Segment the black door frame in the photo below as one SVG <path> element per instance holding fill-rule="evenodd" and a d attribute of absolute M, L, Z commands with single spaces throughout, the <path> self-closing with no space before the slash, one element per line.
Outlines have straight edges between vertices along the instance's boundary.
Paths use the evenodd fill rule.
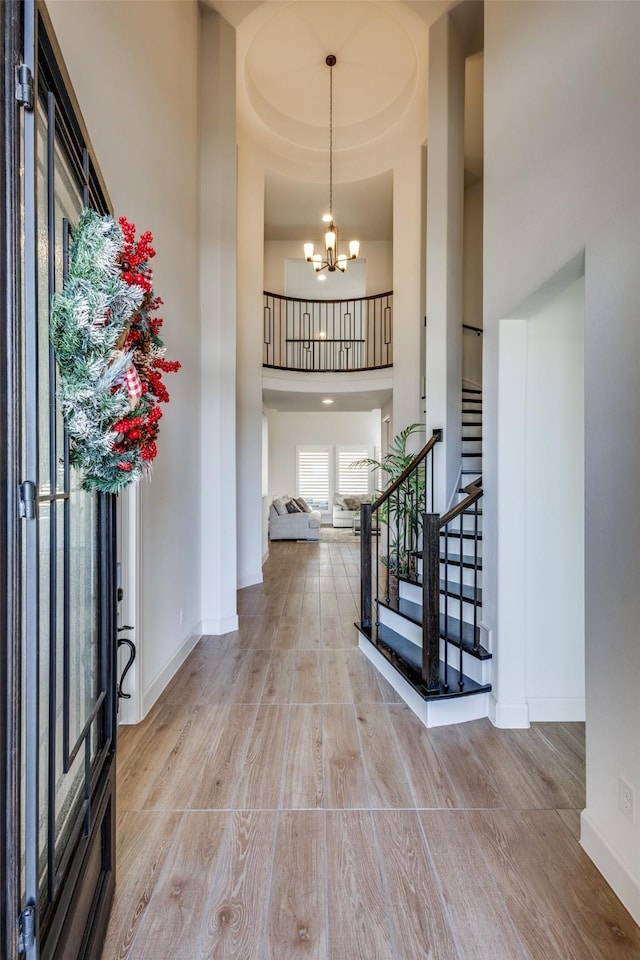
<path fill-rule="evenodd" d="M 4 830 L 0 828 L 0 874 L 5 882 L 0 903 L 0 956 L 12 960 L 24 955 L 49 960 L 96 960 L 100 957 L 115 881 L 115 739 L 116 735 L 115 550 L 115 497 L 99 495 L 100 536 L 101 648 L 101 688 L 107 692 L 100 721 L 104 746 L 89 778 L 88 753 L 85 827 L 65 870 L 65 878 L 55 905 L 46 916 L 44 944 L 40 953 L 39 918 L 35 912 L 35 945 L 20 941 L 19 914 L 38 895 L 37 872 L 29 858 L 21 869 L 22 837 L 33 833 L 33 817 L 24 817 L 21 777 L 21 753 L 26 737 L 33 737 L 33 722 L 22 728 L 22 689 L 37 690 L 37 673 L 32 652 L 23 660 L 23 589 L 31 591 L 31 602 L 27 602 L 26 623 L 33 617 L 33 597 L 28 569 L 23 574 L 25 534 L 33 552 L 33 530 L 29 521 L 20 518 L 20 484 L 27 479 L 23 459 L 25 427 L 22 408 L 26 378 L 22 369 L 24 354 L 30 355 L 29 337 L 34 335 L 22 318 L 35 316 L 33 296 L 33 236 L 28 235 L 36 220 L 33 205 L 22 203 L 32 187 L 21 150 L 24 134 L 33 139 L 33 104 L 21 104 L 17 82 L 23 57 L 31 70 L 36 105 L 38 94 L 38 68 L 64 117 L 70 145 L 81 154 L 84 173 L 83 203 L 104 212 L 111 208 L 46 9 L 41 0 L 5 0 L 0 3 L 0 37 L 3 49 L 1 118 L 4 141 L 0 163 L 0 268 L 6 281 L 0 304 L 0 450 L 7 452 L 6 466 L 0 469 L 0 747 L 0 805 Z M 30 31 L 35 31 L 35 61 L 29 61 Z M 26 798 L 35 789 L 27 771 Z M 25 244 L 27 268 L 23 263 L 22 240 Z"/>
<path fill-rule="evenodd" d="M 0 749 L 3 761 L 0 767 L 0 806 L 2 813 L 0 832 L 0 873 L 5 880 L 0 903 L 0 954 L 8 960 L 17 960 L 18 938 L 16 906 L 20 901 L 19 844 L 20 803 L 19 762 L 20 646 L 21 626 L 19 599 L 21 587 L 20 538 L 17 490 L 20 479 L 20 402 L 21 390 L 19 350 L 21 299 L 20 217 L 20 119 L 16 104 L 16 72 L 21 58 L 22 36 L 21 9 L 17 0 L 6 0 L 0 6 L 0 36 L 2 40 L 2 89 L 0 107 L 3 141 L 0 163 L 0 273 L 5 280 L 0 306 L 0 446 L 5 466 L 0 473 Z"/>

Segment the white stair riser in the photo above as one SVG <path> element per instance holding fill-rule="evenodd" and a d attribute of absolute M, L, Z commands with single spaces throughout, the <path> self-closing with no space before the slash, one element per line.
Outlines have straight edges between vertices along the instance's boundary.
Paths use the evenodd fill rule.
<path fill-rule="evenodd" d="M 380 607 L 380 623 L 384 624 L 414 644 L 418 649 L 422 649 L 422 628 L 396 613 L 385 608 Z M 463 650 L 463 673 L 475 681 L 484 684 L 491 682 L 491 659 L 482 661 Z M 455 669 L 459 670 L 460 651 L 457 645 L 447 642 L 448 663 Z M 444 661 L 445 641 L 441 637 L 439 658 Z"/>
<path fill-rule="evenodd" d="M 476 532 L 476 517 L 472 512 L 461 516 L 453 520 L 447 528 L 450 533 L 458 533 L 461 531 L 474 537 Z M 477 531 L 479 542 L 481 542 L 482 536 L 482 514 L 477 514 Z M 467 538 L 467 543 L 472 542 L 471 538 Z"/>
<path fill-rule="evenodd" d="M 422 604 L 422 586 L 404 581 L 399 581 L 399 595 L 401 599 L 405 599 L 417 604 Z"/>
<path fill-rule="evenodd" d="M 462 552 L 464 556 L 474 557 L 476 548 L 474 538 L 466 537 L 461 538 L 451 536 L 440 538 L 440 550 L 443 555 L 446 543 L 449 556 L 460 554 L 460 545 L 462 542 Z M 478 539 L 477 544 L 477 554 L 478 558 L 482 558 L 482 540 Z M 441 558 L 441 566 L 444 566 L 444 559 Z"/>
<path fill-rule="evenodd" d="M 422 588 L 419 584 L 413 583 L 407 583 L 402 579 L 399 584 L 399 595 L 402 600 L 409 600 L 422 606 Z M 460 601 L 458 597 L 449 596 L 448 600 L 449 616 L 454 617 L 458 616 Z M 473 617 L 473 602 L 463 597 L 463 605 L 465 614 L 464 619 L 471 623 Z M 444 612 L 445 597 L 440 593 L 440 609 Z M 452 589 L 459 585 L 459 581 L 452 581 L 450 576 L 448 581 L 451 585 Z M 473 580 L 471 577 L 469 586 L 473 585 Z M 483 585 L 478 582 L 478 590 Z M 473 569 L 468 572 L 473 574 Z"/>
<path fill-rule="evenodd" d="M 482 456 L 482 440 L 479 438 L 475 438 L 472 436 L 464 436 L 461 438 L 462 448 L 462 452 L 466 454 L 471 453 L 475 453 L 480 459 Z"/>
<path fill-rule="evenodd" d="M 379 622 L 384 625 L 387 626 L 419 647 L 422 648 L 422 626 L 413 622 L 384 606 L 379 605 L 378 610 Z"/>
<path fill-rule="evenodd" d="M 422 588 L 416 585 L 400 581 L 399 588 L 399 595 L 401 599 L 405 599 L 422 607 Z M 447 598 L 442 594 L 440 594 L 439 603 L 439 611 L 444 614 L 446 609 L 447 615 L 458 620 L 460 616 L 460 599 L 450 596 Z M 463 621 L 467 623 L 473 624 L 474 620 L 474 607 L 471 601 L 463 599 L 462 604 L 462 609 Z M 478 612 L 476 618 L 476 626 L 479 622 L 481 617 L 481 608 L 478 608 Z"/>
<path fill-rule="evenodd" d="M 448 566 L 448 581 L 456 584 L 460 582 L 460 567 L 450 563 Z M 462 567 L 462 580 L 463 584 L 472 586 L 474 583 L 475 572 L 472 568 Z M 422 562 L 418 559 L 417 570 L 418 577 L 422 577 Z M 478 588 L 482 588 L 482 571 L 478 571 L 478 577 L 477 584 Z M 444 564 L 441 562 L 440 573 L 441 579 L 444 579 Z"/>
<path fill-rule="evenodd" d="M 463 674 L 475 681 L 484 685 L 491 683 L 491 659 L 480 660 L 463 650 L 463 666 L 462 670 Z M 448 664 L 456 670 L 459 670 L 460 656 L 459 648 L 451 643 L 447 643 Z M 439 658 L 444 661 L 445 642 L 441 637 Z"/>
<path fill-rule="evenodd" d="M 446 597 L 441 594 L 439 608 L 441 613 L 444 614 L 446 609 L 447 616 L 450 618 L 460 619 L 460 609 L 461 603 L 459 599 L 451 596 Z M 470 601 L 462 600 L 462 616 L 463 622 L 473 624 L 474 620 L 473 605 Z M 476 622 L 476 626 L 481 616 L 481 608 L 478 608 Z"/>

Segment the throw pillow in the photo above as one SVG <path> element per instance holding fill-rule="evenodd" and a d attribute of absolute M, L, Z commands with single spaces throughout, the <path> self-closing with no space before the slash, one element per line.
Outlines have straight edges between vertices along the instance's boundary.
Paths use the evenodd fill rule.
<path fill-rule="evenodd" d="M 295 513 L 300 513 L 304 512 L 298 505 L 295 500 L 291 499 L 286 504 L 286 509 L 289 514 Z"/>
<path fill-rule="evenodd" d="M 287 514 L 287 508 L 285 500 L 282 498 L 274 498 L 273 502 L 273 506 L 276 511 L 278 515 L 282 516 Z"/>
<path fill-rule="evenodd" d="M 299 497 L 293 499 L 300 508 L 303 512 L 310 513 L 312 508 L 308 504 L 303 498 Z"/>
<path fill-rule="evenodd" d="M 351 511 L 359 510 L 361 505 L 359 497 L 345 496 L 344 499 L 347 509 Z"/>
<path fill-rule="evenodd" d="M 344 498 L 341 495 L 337 494 L 334 497 L 334 504 L 342 509 L 348 509 Z"/>

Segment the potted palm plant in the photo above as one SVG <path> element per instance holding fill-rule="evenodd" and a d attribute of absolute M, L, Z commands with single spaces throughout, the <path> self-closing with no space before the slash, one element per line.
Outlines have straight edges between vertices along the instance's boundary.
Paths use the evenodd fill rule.
<path fill-rule="evenodd" d="M 406 485 L 382 505 L 378 512 L 378 521 L 387 527 L 384 550 L 379 559 L 383 569 L 382 576 L 388 597 L 397 593 L 397 576 L 411 573 L 412 553 L 421 529 L 422 515 L 420 508 L 424 493 L 424 476 L 418 472 L 407 478 Z M 357 467 L 370 466 L 373 472 L 377 471 L 383 475 L 384 485 L 376 492 L 375 500 L 396 481 L 413 461 L 415 455 L 407 451 L 408 440 L 415 433 L 423 432 L 425 428 L 423 423 L 412 423 L 397 434 L 390 443 L 388 453 L 380 460 L 366 458 L 358 461 L 350 466 Z"/>

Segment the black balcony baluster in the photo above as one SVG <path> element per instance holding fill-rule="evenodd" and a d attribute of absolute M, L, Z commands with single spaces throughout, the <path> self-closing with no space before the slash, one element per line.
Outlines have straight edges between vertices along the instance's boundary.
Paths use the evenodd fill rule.
<path fill-rule="evenodd" d="M 391 343 L 383 350 L 383 342 L 391 329 L 391 294 L 347 300 L 327 301 L 314 301 L 287 297 L 265 292 L 263 326 L 263 366 L 279 369 L 324 371 L 328 372 L 365 370 L 387 367 L 392 364 Z M 311 364 L 305 351 L 311 349 Z"/>

